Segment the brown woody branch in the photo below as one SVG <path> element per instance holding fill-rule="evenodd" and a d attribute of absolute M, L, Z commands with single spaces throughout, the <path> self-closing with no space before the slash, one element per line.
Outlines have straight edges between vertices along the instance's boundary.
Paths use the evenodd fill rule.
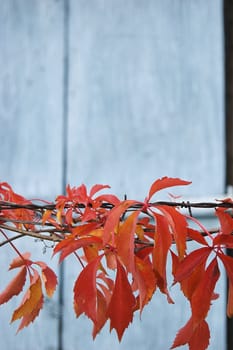
<path fill-rule="evenodd" d="M 4 210 L 8 210 L 25 209 L 33 211 L 37 215 L 35 221 L 19 220 L 8 218 L 0 215 L 0 229 L 2 229 L 18 233 L 18 235 L 11 237 L 0 243 L 0 247 L 12 241 L 26 236 L 35 238 L 44 241 L 60 242 L 64 238 L 64 234 L 71 233 L 71 229 L 66 225 L 60 225 L 60 228 L 56 227 L 51 223 L 42 223 L 41 218 L 45 210 L 52 210 L 55 217 L 56 213 L 56 204 L 53 203 L 40 205 L 32 203 L 28 204 L 22 204 L 0 201 L 0 213 L 4 214 Z M 193 202 L 185 201 L 179 202 L 157 201 L 148 204 L 148 208 L 155 208 L 161 205 L 183 208 L 187 208 L 191 213 L 191 208 L 209 209 L 212 208 L 233 208 L 233 202 Z M 135 238 L 135 244 L 141 245 L 143 247 L 153 246 L 153 242 L 143 241 Z M 127 211 L 130 211 L 143 209 L 145 203 L 137 203 L 129 208 Z M 109 203 L 102 203 L 101 207 L 110 210 L 115 206 Z M 207 231 L 211 234 L 214 234 L 218 232 L 219 228 L 214 228 Z M 35 227 L 37 229 L 31 229 L 27 228 L 27 224 Z M 82 204 L 75 206 L 82 209 L 86 207 Z M 206 236 L 205 232 L 200 231 L 201 235 Z M 151 230 L 145 229 L 145 233 Z"/>

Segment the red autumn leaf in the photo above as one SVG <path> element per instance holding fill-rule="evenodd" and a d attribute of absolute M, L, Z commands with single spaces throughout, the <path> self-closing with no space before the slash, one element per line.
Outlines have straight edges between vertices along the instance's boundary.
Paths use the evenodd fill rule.
<path fill-rule="evenodd" d="M 41 299 L 42 295 L 43 297 L 42 290 L 41 279 L 37 271 L 34 271 L 35 273 L 31 281 L 31 282 L 30 286 L 25 295 L 24 299 L 22 303 L 14 312 L 12 316 L 11 322 L 12 322 L 25 316 L 31 314 L 38 304 Z"/>
<path fill-rule="evenodd" d="M 99 227 L 99 223 L 95 222 L 90 222 L 92 223 L 88 223 L 72 228 L 72 234 L 69 236 L 73 238 L 78 237 L 85 236 L 89 234 L 93 231 Z"/>
<path fill-rule="evenodd" d="M 172 272 L 173 276 L 175 275 L 178 267 L 180 263 L 179 257 L 171 250 L 170 251 L 172 259 Z"/>
<path fill-rule="evenodd" d="M 174 178 L 165 177 L 158 179 L 154 182 L 150 188 L 149 193 L 147 200 L 148 201 L 150 201 L 151 197 L 157 192 L 163 189 L 176 186 L 186 185 L 191 184 L 191 182 L 179 179 L 180 178 Z"/>
<path fill-rule="evenodd" d="M 92 333 L 93 338 L 94 340 L 96 336 L 101 330 L 105 324 L 107 320 L 106 312 L 107 310 L 107 304 L 106 299 L 102 293 L 98 290 L 97 291 L 97 314 Z"/>
<path fill-rule="evenodd" d="M 30 260 L 31 253 L 27 252 L 23 254 L 20 255 L 22 256 L 17 256 L 11 263 L 9 267 L 9 270 L 16 268 L 17 268 L 24 265 L 24 266 L 28 264 L 29 262 L 30 264 L 30 262 L 29 258 Z"/>
<path fill-rule="evenodd" d="M 71 207 L 67 209 L 65 215 L 65 222 L 69 225 L 73 225 L 73 207 Z"/>
<path fill-rule="evenodd" d="M 112 238 L 113 238 L 114 231 L 117 225 L 119 224 L 120 218 L 125 211 L 131 206 L 136 203 L 135 201 L 131 200 L 127 200 L 122 202 L 118 205 L 119 206 L 114 207 L 109 213 L 106 220 L 104 227 L 103 236 L 103 243 L 106 244 Z"/>
<path fill-rule="evenodd" d="M 105 189 L 106 188 L 110 188 L 110 187 L 109 185 L 105 185 L 97 184 L 93 186 L 90 191 L 90 197 L 92 197 L 98 192 L 101 190 Z"/>
<path fill-rule="evenodd" d="M 135 255 L 141 259 L 144 259 L 149 256 L 152 255 L 153 251 L 153 247 L 152 245 L 147 247 L 148 246 L 144 246 L 142 250 L 142 246 L 139 244 L 137 245 L 136 243 Z"/>
<path fill-rule="evenodd" d="M 85 185 L 83 184 L 78 187 L 72 187 L 72 189 L 70 185 L 67 185 L 66 190 L 66 195 L 58 195 L 56 198 L 56 207 L 59 211 L 61 214 L 61 212 L 67 204 L 71 205 L 72 207 L 78 204 L 85 204 L 87 203 L 89 198 L 87 194 L 87 190 Z"/>
<path fill-rule="evenodd" d="M 174 277 L 174 283 L 179 282 L 189 277 L 192 273 L 195 268 L 201 264 L 206 262 L 206 261 L 208 257 L 211 252 L 211 248 L 209 247 L 204 247 L 196 250 L 192 252 L 183 259 L 180 263 L 176 270 Z"/>
<path fill-rule="evenodd" d="M 83 248 L 85 259 L 87 263 L 91 262 L 93 260 L 98 257 L 99 253 L 99 245 L 97 244 L 93 244 L 93 243 L 90 245 L 84 246 Z"/>
<path fill-rule="evenodd" d="M 6 182 L 0 182 L 0 192 L 3 197 L 3 199 L 7 201 L 7 200 L 9 201 L 8 197 L 8 193 L 9 193 L 13 192 L 12 187 Z"/>
<path fill-rule="evenodd" d="M 221 229 L 222 234 L 227 235 L 229 235 L 233 233 L 233 219 L 230 214 L 225 211 L 226 209 L 217 208 L 216 211 L 216 215 L 218 218 L 220 223 Z"/>
<path fill-rule="evenodd" d="M 26 227 L 32 229 L 35 227 L 31 224 L 27 224 L 19 222 L 17 221 L 28 221 L 32 222 L 34 220 L 35 216 L 34 211 L 23 208 L 17 208 L 16 206 L 14 210 L 8 209 L 10 210 L 5 210 L 1 212 L 1 216 L 3 216 L 8 219 L 15 220 L 14 224 L 16 228 Z M 16 204 L 24 205 L 28 204 L 32 204 L 32 202 L 26 199 L 22 196 L 14 192 L 12 188 L 8 183 L 4 182 L 0 183 L 0 192 L 2 196 L 1 196 L 4 201 L 10 202 Z"/>
<path fill-rule="evenodd" d="M 213 243 L 213 245 L 216 247 L 224 246 L 226 248 L 233 248 L 233 236 L 231 235 L 219 234 L 214 238 Z"/>
<path fill-rule="evenodd" d="M 172 237 L 170 233 L 167 220 L 164 216 L 156 213 L 154 214 L 156 221 L 155 244 L 153 251 L 153 264 L 158 286 L 160 288 L 161 292 L 166 294 L 169 302 L 171 303 L 173 302 L 169 295 L 167 288 L 166 268 L 168 252 L 172 243 Z"/>
<path fill-rule="evenodd" d="M 188 344 L 189 346 L 189 350 L 205 350 L 208 348 L 210 336 L 209 326 L 205 320 L 203 320 L 195 329 L 191 338 Z"/>
<path fill-rule="evenodd" d="M 96 274 L 102 256 L 98 256 L 95 260 L 91 261 L 82 271 L 76 281 L 74 287 L 74 307 L 77 317 L 84 313 L 95 323 L 97 319 L 97 305 L 96 307 L 97 297 Z"/>
<path fill-rule="evenodd" d="M 138 216 L 140 212 L 139 211 L 135 211 L 127 217 L 123 223 L 120 226 L 117 233 L 116 238 L 116 242 L 117 254 L 122 263 L 126 268 L 128 272 L 133 272 L 134 268 L 134 235 L 135 233 Z"/>
<path fill-rule="evenodd" d="M 115 206 L 116 206 L 121 203 L 120 202 L 120 201 L 118 197 L 114 195 L 110 194 L 103 194 L 105 195 L 101 195 L 95 198 L 95 201 L 104 202 L 109 203 Z"/>
<path fill-rule="evenodd" d="M 87 193 L 87 188 L 85 184 L 81 184 L 80 186 L 76 187 L 72 190 L 74 190 L 73 192 L 75 200 L 73 200 L 77 203 L 81 203 L 86 204 L 88 202 L 89 198 L 88 194 Z"/>
<path fill-rule="evenodd" d="M 153 270 L 153 266 L 149 259 L 145 259 L 143 260 L 137 257 L 135 257 L 135 271 L 133 275 L 137 288 L 139 292 L 139 305 L 140 311 L 141 313 L 144 307 L 151 299 L 156 289 L 156 280 L 155 275 Z"/>
<path fill-rule="evenodd" d="M 171 349 L 175 349 L 174 348 L 190 343 L 189 342 L 193 333 L 193 325 L 192 318 L 190 318 L 188 322 L 179 330 L 176 336 L 172 346 Z M 197 348 L 196 350 L 198 350 Z"/>
<path fill-rule="evenodd" d="M 171 348 L 172 349 L 173 349 L 180 346 L 188 344 L 189 346 L 189 350 L 204 350 L 208 348 L 209 342 L 210 334 L 208 325 L 206 321 L 202 321 L 197 327 L 194 327 L 192 317 L 191 317 L 184 327 L 181 328 L 178 332 Z"/>
<path fill-rule="evenodd" d="M 102 244 L 102 239 L 98 237 L 92 236 L 88 237 L 85 237 L 77 239 L 69 238 L 67 238 L 57 244 L 54 249 L 54 254 L 61 252 L 59 260 L 60 263 L 69 255 L 75 252 L 77 249 L 85 247 L 92 244 Z"/>
<path fill-rule="evenodd" d="M 219 252 L 218 254 L 217 254 L 219 258 L 220 258 L 223 263 L 227 273 L 229 280 L 231 280 L 233 284 L 233 257 L 225 255 L 225 254 Z"/>
<path fill-rule="evenodd" d="M 76 204 L 77 203 L 81 203 L 85 204 L 88 200 L 88 197 L 86 185 L 82 184 L 80 186 L 71 188 L 68 184 L 67 189 L 67 197 L 69 201 L 71 201 Z"/>
<path fill-rule="evenodd" d="M 132 322 L 133 316 L 133 311 L 136 301 L 134 296 L 129 282 L 127 278 L 126 272 L 122 265 L 117 260 L 117 273 L 116 278 L 115 285 L 110 303 L 107 311 L 107 315 L 110 320 L 110 330 L 115 329 L 117 333 L 119 341 L 120 341 L 126 328 L 127 328 L 130 322 Z"/>
<path fill-rule="evenodd" d="M 46 292 L 48 297 L 52 297 L 56 289 L 57 283 L 57 277 L 53 270 L 47 266 L 46 267 L 42 269 L 42 276 L 44 283 Z"/>
<path fill-rule="evenodd" d="M 98 286 L 97 291 L 98 291 L 103 294 L 104 297 L 107 304 L 109 304 L 109 303 L 111 299 L 112 293 L 114 286 L 114 282 L 112 279 L 112 282 L 113 286 L 111 287 L 107 286 L 99 281 L 97 283 L 97 288 Z"/>
<path fill-rule="evenodd" d="M 186 251 L 187 228 L 187 223 L 185 217 L 173 207 L 165 206 L 158 206 L 157 208 L 162 212 L 168 221 L 169 224 L 172 229 L 172 233 L 174 237 L 174 241 L 175 240 L 178 253 L 180 259 L 183 259 Z"/>
<path fill-rule="evenodd" d="M 115 270 L 117 267 L 116 256 L 115 252 L 110 251 L 112 250 L 107 250 L 105 253 L 106 262 L 108 269 L 113 270 Z"/>
<path fill-rule="evenodd" d="M 97 213 L 96 212 L 96 211 L 91 208 L 92 207 L 87 206 L 84 211 L 84 212 L 82 216 L 82 222 L 88 222 L 86 221 L 96 220 Z"/>
<path fill-rule="evenodd" d="M 2 304 L 9 301 L 12 297 L 18 295 L 22 290 L 25 284 L 26 280 L 26 276 L 27 270 L 25 266 L 20 269 L 20 270 L 17 274 L 11 281 L 2 293 L 0 293 L 0 304 Z"/>
<path fill-rule="evenodd" d="M 181 289 L 183 293 L 187 298 L 189 300 L 191 300 L 193 294 L 197 287 L 205 272 L 205 262 L 203 262 L 195 267 L 189 277 L 184 280 L 181 281 L 180 284 Z"/>
<path fill-rule="evenodd" d="M 189 301 L 191 299 L 192 295 L 196 288 L 199 282 L 200 281 L 205 270 L 205 262 L 203 263 L 198 265 L 193 269 L 191 273 L 187 278 L 180 281 L 180 287 L 183 293 Z M 178 256 L 171 251 L 172 261 L 172 273 L 174 277 L 175 275 L 180 263 Z"/>
<path fill-rule="evenodd" d="M 106 273 L 100 272 L 97 277 L 98 277 L 98 279 L 102 280 L 108 288 L 109 291 L 111 292 L 113 290 L 114 286 L 114 281 L 105 274 Z M 105 292 L 105 290 L 103 290 L 104 294 Z M 107 296 L 105 293 L 106 299 L 107 297 Z M 98 284 L 101 285 L 102 288 L 102 284 Z"/>
<path fill-rule="evenodd" d="M 228 317 L 232 317 L 233 315 L 233 258 L 222 253 L 218 253 L 218 256 L 221 260 L 226 270 L 229 281 L 228 298 L 227 309 L 227 313 Z"/>
<path fill-rule="evenodd" d="M 206 317 L 208 313 L 213 295 L 215 286 L 220 276 L 217 259 L 214 258 L 207 268 L 200 282 L 194 292 L 191 299 L 191 303 L 193 323 L 195 327 L 203 321 Z"/>
<path fill-rule="evenodd" d="M 115 285 L 115 281 L 107 275 L 105 271 L 103 273 L 103 268 L 102 271 L 99 272 L 97 276 L 98 281 L 97 283 L 100 288 L 100 289 L 105 297 L 108 303 L 109 303 L 110 299 L 111 299 L 112 293 L 113 290 Z"/>
<path fill-rule="evenodd" d="M 190 239 L 199 243 L 203 245 L 208 246 L 208 244 L 205 239 L 201 234 L 200 231 L 193 229 L 189 227 L 187 228 L 188 234 L 187 234 Z"/>

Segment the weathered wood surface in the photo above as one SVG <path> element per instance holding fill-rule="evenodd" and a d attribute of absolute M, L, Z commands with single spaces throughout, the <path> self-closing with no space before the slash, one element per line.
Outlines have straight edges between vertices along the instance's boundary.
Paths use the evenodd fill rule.
<path fill-rule="evenodd" d="M 1 146 L 0 157 L 1 179 L 9 182 L 20 192 L 30 197 L 52 198 L 62 191 L 62 149 L 64 93 L 63 65 L 64 3 L 70 4 L 68 23 L 69 43 L 68 155 L 67 179 L 72 185 L 102 183 L 111 185 L 113 191 L 123 198 L 125 192 L 130 197 L 143 199 L 153 179 L 164 175 L 180 177 L 193 181 L 193 185 L 186 191 L 177 188 L 174 193 L 194 196 L 213 195 L 224 192 L 224 119 L 223 96 L 223 63 L 221 1 L 147 1 L 142 3 L 135 0 L 124 1 L 102 0 L 73 0 L 53 1 L 9 0 L 1 3 L 0 18 L 0 127 Z M 154 299 L 151 306 L 145 310 L 141 320 L 130 326 L 120 346 L 114 334 L 109 335 L 107 328 L 93 343 L 90 337 L 91 328 L 87 319 L 76 320 L 72 308 L 72 287 L 79 268 L 75 258 L 65 265 L 63 325 L 63 350 L 108 350 L 150 349 L 163 350 L 169 348 L 176 330 L 183 325 L 189 314 L 187 306 L 177 291 L 175 295 L 177 306 L 169 306 L 163 297 Z M 53 350 L 58 349 L 58 342 L 56 310 L 56 297 L 31 327 L 15 337 L 15 328 L 7 325 L 10 314 L 10 307 L 0 308 L 1 329 L 1 349 L 22 350 L 26 348 Z M 216 305 L 209 318 L 213 336 L 211 350 L 224 349 L 225 306 L 223 297 Z M 0 256 L 2 271 L 10 259 L 8 252 L 3 252 Z M 8 275 L 1 272 L 0 289 L 6 284 Z M 32 249 L 35 255 L 41 252 L 41 244 Z M 224 281 L 219 286 L 220 291 L 224 291 Z M 26 250 L 25 242 L 18 245 Z"/>
<path fill-rule="evenodd" d="M 224 190 L 224 135 L 223 112 L 223 67 L 222 34 L 221 1 L 210 2 L 194 1 L 183 2 L 163 1 L 148 1 L 142 4 L 136 1 L 74 1 L 70 5 L 70 42 L 69 149 L 68 178 L 72 183 L 83 182 L 90 184 L 94 182 L 109 183 L 122 197 L 126 193 L 131 196 L 144 198 L 149 186 L 156 178 L 164 175 L 181 177 L 193 181 L 193 185 L 184 192 L 197 196 L 215 194 Z"/>
<path fill-rule="evenodd" d="M 0 156 L 0 181 L 8 181 L 16 191 L 30 198 L 52 198 L 61 191 L 62 160 L 61 156 L 62 114 L 62 105 L 63 43 L 62 38 L 63 8 L 61 2 L 21 0 L 17 1 L 9 0 L 1 2 L 0 15 L 0 119 L 1 123 L 0 132 L 1 145 Z M 8 306 L 0 308 L 0 347 L 4 350 L 21 350 L 30 349 L 57 350 L 57 296 L 51 301 L 46 301 L 46 308 L 41 313 L 41 317 L 27 330 L 22 332 L 15 336 L 17 325 L 9 325 L 12 310 L 19 304 L 20 299 L 14 301 Z M 0 284 L 0 291 L 4 287 L 12 274 L 7 273 L 8 265 L 14 255 L 11 248 L 1 249 L 0 260 L 1 267 Z M 18 241 L 14 243 L 22 252 L 32 250 L 32 258 L 41 260 L 44 258 L 50 261 L 49 248 L 48 257 L 42 256 L 43 244 L 32 242 Z M 56 266 L 55 259 L 51 266 Z"/>
<path fill-rule="evenodd" d="M 196 1 L 181 2 L 165 1 L 148 1 L 141 3 L 134 1 L 79 1 L 71 0 L 70 5 L 70 67 L 68 180 L 73 184 L 84 182 L 91 186 L 94 182 L 111 184 L 113 192 L 117 192 L 122 199 L 126 192 L 129 198 L 144 199 L 153 180 L 164 175 L 181 177 L 193 181 L 193 185 L 186 190 L 176 189 L 171 191 L 176 194 L 184 194 L 188 196 L 213 196 L 224 191 L 224 129 L 222 32 L 221 1 L 210 2 Z M 116 341 L 115 335 L 109 336 L 105 329 L 93 344 L 89 337 L 90 332 L 89 321 L 82 319 L 76 322 L 72 310 L 72 301 L 69 295 L 77 272 L 73 260 L 66 267 L 66 284 L 64 338 L 65 350 L 83 349 L 96 350 L 100 348 L 118 350 L 139 349 L 148 350 L 154 348 L 158 350 L 168 349 L 177 330 L 189 318 L 189 309 L 178 293 L 174 293 L 177 306 L 166 305 L 166 299 L 157 295 L 142 317 L 142 322 L 138 320 L 130 327 L 120 345 Z M 225 306 L 224 297 L 217 303 L 210 317 L 213 337 L 210 349 L 224 349 Z M 224 292 L 224 281 L 218 287 Z"/>
<path fill-rule="evenodd" d="M 9 0 L 1 3 L 0 44 L 0 86 L 1 148 L 0 156 L 1 170 L 1 179 L 7 179 L 20 192 L 30 196 L 37 195 L 41 197 L 55 196 L 61 189 L 62 110 L 63 106 L 62 95 L 63 88 L 62 84 L 63 80 L 63 7 L 60 2 L 48 1 L 32 1 L 28 0 L 20 1 Z"/>

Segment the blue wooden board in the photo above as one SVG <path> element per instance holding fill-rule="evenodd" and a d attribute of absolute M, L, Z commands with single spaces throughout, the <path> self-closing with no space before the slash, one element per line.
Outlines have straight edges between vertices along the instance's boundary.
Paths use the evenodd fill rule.
<path fill-rule="evenodd" d="M 223 44 L 222 1 L 194 1 L 148 0 L 143 2 L 135 0 L 62 0 L 55 1 L 9 0 L 1 3 L 0 20 L 0 119 L 1 123 L 0 180 L 7 181 L 19 192 L 26 196 L 53 199 L 55 195 L 62 192 L 63 171 L 64 101 L 64 32 L 68 33 L 69 82 L 68 89 L 67 181 L 73 185 L 102 183 L 112 185 L 112 191 L 122 198 L 126 193 L 129 198 L 144 199 L 152 182 L 157 178 L 166 175 L 192 180 L 193 184 L 184 190 L 180 188 L 168 191 L 187 196 L 215 198 L 219 194 L 224 193 L 225 171 L 223 83 Z M 65 293 L 63 341 L 65 350 L 108 350 L 151 349 L 164 350 L 169 348 L 177 330 L 188 318 L 189 308 L 177 290 L 174 294 L 177 306 L 167 305 L 164 297 L 155 298 L 142 316 L 142 320 L 136 319 L 119 346 L 114 331 L 110 336 L 106 328 L 93 344 L 90 337 L 91 329 L 88 321 L 83 318 L 76 320 L 72 308 L 72 288 L 79 269 L 77 262 L 72 258 L 65 266 L 64 287 Z M 18 303 L 0 308 L 1 330 L 1 349 L 22 350 L 26 348 L 53 350 L 58 349 L 58 338 L 57 295 L 53 302 L 48 302 L 40 318 L 32 326 L 15 337 L 16 327 L 7 325 L 12 307 Z M 224 297 L 217 301 L 210 315 L 210 324 L 213 338 L 209 350 L 224 349 L 225 325 L 225 306 Z M 0 258 L 1 266 L 0 291 L 10 277 L 4 273 L 11 258 L 11 251 L 2 251 Z M 33 254 L 39 257 L 43 247 L 32 241 Z M 64 29 L 64 4 L 70 4 L 68 20 Z M 222 280 L 218 287 L 221 294 L 225 288 L 225 284 Z M 24 250 L 28 250 L 24 241 L 16 243 Z M 44 257 L 50 261 L 50 252 Z"/>

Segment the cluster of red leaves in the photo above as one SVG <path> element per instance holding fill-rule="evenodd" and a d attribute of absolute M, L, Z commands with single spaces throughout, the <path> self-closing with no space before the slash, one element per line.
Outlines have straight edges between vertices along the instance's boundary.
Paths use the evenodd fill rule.
<path fill-rule="evenodd" d="M 229 317 L 233 316 L 233 258 L 226 255 L 225 248 L 233 249 L 233 220 L 227 208 L 217 208 L 216 213 L 220 225 L 219 232 L 213 236 L 206 231 L 207 237 L 203 236 L 199 230 L 190 227 L 188 216 L 182 214 L 178 207 L 151 203 L 151 198 L 159 191 L 174 186 L 188 185 L 189 182 L 176 178 L 165 177 L 154 181 L 144 202 L 132 200 L 120 200 L 114 195 L 96 195 L 99 191 L 110 186 L 94 185 L 88 194 L 85 184 L 74 188 L 67 186 L 66 194 L 56 197 L 55 207 L 44 211 L 42 217 L 42 223 L 52 225 L 64 233 L 54 247 L 54 254 L 60 253 L 60 263 L 71 254 L 76 254 L 83 268 L 74 284 L 74 310 L 77 317 L 84 313 L 93 323 L 93 339 L 100 332 L 106 321 L 110 319 L 110 330 L 115 329 L 120 341 L 133 316 L 136 311 L 142 312 L 145 305 L 148 304 L 157 288 L 166 295 L 169 303 L 174 303 L 168 291 L 167 270 L 167 258 L 171 254 L 172 264 L 173 284 L 179 283 L 182 292 L 190 303 L 191 315 L 184 327 L 180 329 L 171 348 L 187 344 L 190 350 L 205 350 L 209 344 L 210 333 L 206 318 L 213 300 L 217 298 L 215 287 L 220 276 L 219 261 L 225 267 L 229 280 L 229 293 L 227 311 Z M 12 297 L 21 293 L 28 274 L 30 284 L 21 304 L 13 313 L 12 321 L 22 318 L 19 330 L 35 319 L 43 305 L 42 281 L 48 296 L 53 295 L 57 282 L 55 275 L 45 263 L 29 261 L 29 255 L 20 255 L 11 263 L 10 268 L 21 268 L 17 275 L 0 295 L 0 304 L 6 302 Z M 29 203 L 22 197 L 14 194 L 10 186 L 5 183 L 0 185 L 0 194 L 2 200 L 20 203 Z M 18 219 L 33 220 L 33 211 L 26 209 L 0 211 L 0 216 Z M 197 241 L 199 247 L 190 253 L 187 252 L 187 240 Z M 33 266 L 41 268 L 41 278 L 38 272 Z M 27 230 L 34 230 L 31 225 Z"/>
<path fill-rule="evenodd" d="M 3 217 L 15 221 L 14 224 L 16 228 L 20 228 L 24 227 L 30 229 L 34 229 L 34 225 L 32 224 L 23 224 L 20 222 L 33 222 L 35 218 L 35 213 L 31 210 L 25 209 L 21 207 L 22 208 L 16 208 L 13 210 L 9 209 L 8 211 L 7 209 L 2 212 L 0 210 L 0 218 Z M 4 182 L 0 183 L 0 201 L 16 204 L 24 205 L 31 204 L 31 201 L 18 194 L 14 192 L 12 188 L 8 183 Z"/>
<path fill-rule="evenodd" d="M 24 253 L 26 254 L 21 254 L 12 261 L 8 270 L 19 269 L 19 271 L 0 295 L 0 304 L 6 303 L 13 297 L 19 294 L 23 289 L 28 278 L 29 285 L 18 308 L 13 313 L 11 322 L 21 319 L 18 331 L 29 325 L 38 315 L 43 306 L 44 298 L 44 294 L 42 288 L 44 286 L 47 296 L 51 298 L 57 286 L 57 278 L 55 274 L 44 262 L 38 261 L 34 262 L 30 260 L 30 253 Z M 37 268 L 41 268 L 41 276 L 38 271 Z"/>

